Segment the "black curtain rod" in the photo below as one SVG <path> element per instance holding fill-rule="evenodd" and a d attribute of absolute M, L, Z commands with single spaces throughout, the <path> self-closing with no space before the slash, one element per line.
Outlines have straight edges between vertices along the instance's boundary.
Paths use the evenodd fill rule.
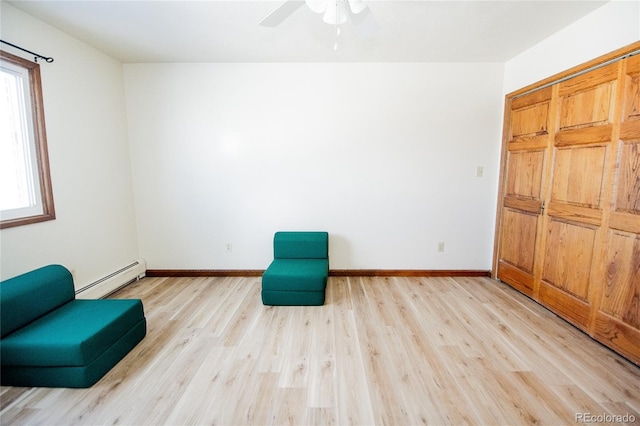
<path fill-rule="evenodd" d="M 50 57 L 46 57 L 44 56 L 31 51 L 23 48 L 16 45 L 3 40 L 0 40 L 0 42 L 8 45 L 23 51 L 31 54 L 34 55 L 34 61 L 37 62 L 38 58 L 42 58 L 43 59 L 48 63 L 54 62 L 54 58 Z"/>

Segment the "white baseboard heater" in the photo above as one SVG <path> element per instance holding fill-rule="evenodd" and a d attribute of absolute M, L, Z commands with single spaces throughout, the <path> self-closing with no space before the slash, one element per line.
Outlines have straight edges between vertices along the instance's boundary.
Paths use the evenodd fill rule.
<path fill-rule="evenodd" d="M 142 259 L 138 259 L 132 263 L 85 286 L 75 291 L 77 299 L 94 299 L 103 298 L 111 294 L 127 285 L 144 277 L 146 273 L 146 262 Z"/>

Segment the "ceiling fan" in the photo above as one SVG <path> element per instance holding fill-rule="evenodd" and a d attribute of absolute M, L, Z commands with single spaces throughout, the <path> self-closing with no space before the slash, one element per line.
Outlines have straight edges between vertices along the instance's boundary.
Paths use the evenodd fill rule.
<path fill-rule="evenodd" d="M 363 0 L 286 0 L 262 20 L 259 24 L 266 27 L 276 27 L 280 24 L 297 10 L 305 3 L 313 12 L 323 15 L 323 22 L 337 26 L 346 23 L 349 19 L 353 23 L 356 34 L 362 38 L 366 38 L 370 37 L 377 31 L 379 27 L 374 17 L 369 8 Z"/>

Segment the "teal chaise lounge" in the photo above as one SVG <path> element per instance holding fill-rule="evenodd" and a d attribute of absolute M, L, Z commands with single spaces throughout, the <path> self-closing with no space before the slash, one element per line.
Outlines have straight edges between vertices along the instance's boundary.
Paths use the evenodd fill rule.
<path fill-rule="evenodd" d="M 0 382 L 4 386 L 51 387 L 85 388 L 92 386 L 128 353 L 146 335 L 146 321 L 141 300 L 136 299 L 127 300 L 121 299 L 76 300 L 72 274 L 61 265 L 49 265 L 0 283 Z"/>
<path fill-rule="evenodd" d="M 274 259 L 262 276 L 262 300 L 264 305 L 303 305 L 310 306 L 323 305 L 325 300 L 325 292 L 329 271 L 328 248 L 328 232 L 277 232 L 274 237 Z"/>

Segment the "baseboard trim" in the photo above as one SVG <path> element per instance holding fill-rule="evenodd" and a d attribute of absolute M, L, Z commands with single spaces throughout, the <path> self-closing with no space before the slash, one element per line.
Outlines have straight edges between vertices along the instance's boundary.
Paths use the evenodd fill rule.
<path fill-rule="evenodd" d="M 491 271 L 487 270 L 391 270 L 369 269 L 331 269 L 329 275 L 331 276 L 346 277 L 350 276 L 385 277 L 491 277 Z M 265 270 L 214 270 L 192 269 L 147 269 L 146 274 L 147 277 L 257 277 L 262 276 Z"/>
<path fill-rule="evenodd" d="M 490 277 L 490 271 L 486 270 L 394 270 L 350 269 L 339 269 L 330 271 L 330 276 L 360 276 L 383 277 L 466 277 Z"/>
<path fill-rule="evenodd" d="M 251 277 L 262 276 L 265 270 L 213 270 L 191 269 L 147 269 L 146 276 L 149 277 Z"/>

